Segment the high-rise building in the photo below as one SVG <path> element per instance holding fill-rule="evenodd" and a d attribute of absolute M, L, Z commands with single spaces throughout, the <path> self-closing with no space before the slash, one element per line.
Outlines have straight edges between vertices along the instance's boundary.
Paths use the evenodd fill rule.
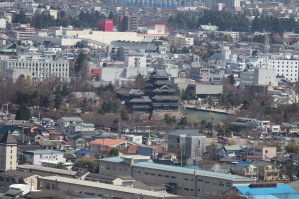
<path fill-rule="evenodd" d="M 137 16 L 129 15 L 127 11 L 123 11 L 123 13 L 119 16 L 118 25 L 118 31 L 123 32 L 127 32 L 125 31 L 132 32 L 137 32 L 138 30 L 138 18 Z"/>
<path fill-rule="evenodd" d="M 10 131 L 9 131 L 1 138 L 0 143 L 0 171 L 15 170 L 16 170 L 17 158 L 17 142 Z"/>

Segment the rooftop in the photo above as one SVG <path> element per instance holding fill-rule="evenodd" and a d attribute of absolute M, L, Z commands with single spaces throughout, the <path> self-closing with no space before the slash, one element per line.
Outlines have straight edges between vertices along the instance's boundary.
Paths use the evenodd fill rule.
<path fill-rule="evenodd" d="M 112 146 L 118 144 L 119 144 L 126 141 L 127 140 L 121 139 L 97 139 L 89 143 L 92 144 L 96 144 L 106 146 Z"/>
<path fill-rule="evenodd" d="M 17 140 L 15 139 L 10 131 L 6 131 L 8 132 L 1 138 L 0 143 L 1 145 L 1 143 L 4 144 L 17 144 Z"/>
<path fill-rule="evenodd" d="M 66 152 L 62 151 L 50 150 L 37 150 L 33 151 L 27 151 L 27 153 L 40 154 L 63 154 Z"/>
<path fill-rule="evenodd" d="M 161 170 L 174 172 L 181 173 L 189 174 L 194 175 L 195 170 L 196 171 L 198 176 L 207 177 L 213 178 L 230 180 L 235 181 L 241 181 L 254 182 L 254 180 L 252 179 L 240 176 L 222 173 L 214 172 L 210 171 L 198 170 L 181 167 L 176 166 L 164 165 L 160 164 L 156 164 L 152 162 L 139 162 L 132 165 L 135 167 L 139 167 L 151 169 L 156 169 Z"/>
<path fill-rule="evenodd" d="M 27 169 L 49 172 L 53 174 L 54 176 L 56 172 L 58 174 L 59 174 L 75 176 L 77 172 L 75 171 L 65 170 L 54 168 L 40 166 L 32 165 L 17 165 L 17 170 Z"/>
<path fill-rule="evenodd" d="M 134 188 L 118 186 L 102 183 L 73 179 L 70 182 L 70 179 L 65 177 L 53 176 L 50 176 L 46 177 L 42 177 L 38 179 L 44 180 L 55 181 L 70 184 L 70 183 L 73 184 L 81 186 L 99 188 L 97 189 L 102 189 L 121 192 L 127 193 L 136 194 L 140 195 L 141 193 L 145 196 L 148 196 L 160 198 L 160 197 L 165 198 L 169 197 L 172 198 L 180 197 L 180 196 L 169 194 L 162 194 L 159 192 L 150 191 L 142 190 Z"/>
<path fill-rule="evenodd" d="M 196 130 L 192 129 L 187 129 L 185 130 L 174 130 L 170 132 L 170 135 L 182 135 L 197 136 L 206 136 L 202 134 L 199 134 Z"/>
<path fill-rule="evenodd" d="M 62 117 L 59 119 L 61 119 L 66 122 L 71 122 L 69 121 L 78 122 L 83 122 L 83 120 L 79 117 Z"/>

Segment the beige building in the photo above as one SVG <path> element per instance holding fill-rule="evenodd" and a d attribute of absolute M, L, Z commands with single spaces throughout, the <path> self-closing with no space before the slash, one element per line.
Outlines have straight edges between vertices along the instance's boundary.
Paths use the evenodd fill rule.
<path fill-rule="evenodd" d="M 99 173 L 102 175 L 112 176 L 131 175 L 136 180 L 154 185 L 167 184 L 176 194 L 186 196 L 194 196 L 212 199 L 217 199 L 223 192 L 232 187 L 238 185 L 248 185 L 255 182 L 255 180 L 249 178 L 228 174 L 199 170 L 159 164 L 154 163 L 146 160 L 149 159 L 149 156 L 131 155 L 126 155 L 126 156 L 98 159 L 99 167 Z"/>
<path fill-rule="evenodd" d="M 179 48 L 189 47 L 194 45 L 194 38 L 190 37 L 186 37 L 180 34 L 174 34 L 176 35 L 172 35 L 168 36 L 168 39 L 170 43 L 170 45 L 173 45 L 174 47 Z"/>
<path fill-rule="evenodd" d="M 247 156 L 258 156 L 262 158 L 260 159 L 268 160 L 274 157 L 276 157 L 277 154 L 276 151 L 277 148 L 275 147 L 256 146 L 254 146 L 252 150 L 248 152 Z"/>
<path fill-rule="evenodd" d="M 99 197 L 106 199 L 140 199 L 169 198 L 185 198 L 180 196 L 164 193 L 152 191 L 138 189 L 129 187 L 118 186 L 109 184 L 88 181 L 75 179 L 70 180 L 69 178 L 60 177 L 56 176 L 50 176 L 44 177 L 39 178 L 39 190 L 56 190 L 61 189 L 59 190 L 69 191 L 73 195 L 84 198 Z"/>
<path fill-rule="evenodd" d="M 1 138 L 0 143 L 0 171 L 15 170 L 16 170 L 17 158 L 17 142 L 10 131 L 9 131 Z"/>

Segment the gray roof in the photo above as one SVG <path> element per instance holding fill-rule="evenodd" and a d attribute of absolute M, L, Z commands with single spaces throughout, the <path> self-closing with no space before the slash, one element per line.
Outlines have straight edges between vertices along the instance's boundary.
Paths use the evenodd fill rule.
<path fill-rule="evenodd" d="M 241 176 L 234 175 L 216 172 L 202 170 L 198 170 L 182 167 L 166 165 L 153 163 L 154 162 L 138 162 L 134 164 L 133 167 L 138 167 L 150 169 L 154 169 L 180 173 L 182 173 L 194 175 L 194 174 L 196 170 L 196 175 L 204 177 L 207 177 L 219 179 L 223 179 L 235 181 L 244 181 L 252 183 L 255 182 L 253 179 L 248 178 Z"/>
<path fill-rule="evenodd" d="M 61 120 L 68 122 L 74 121 L 72 122 L 83 122 L 83 120 L 79 117 L 62 117 L 59 119 L 63 119 Z"/>
<path fill-rule="evenodd" d="M 17 165 L 17 170 L 35 170 L 47 172 L 52 173 L 54 175 L 56 174 L 54 173 L 65 175 L 69 175 L 74 177 L 75 176 L 77 172 L 75 171 L 66 170 L 54 168 L 40 166 L 34 165 Z M 33 172 L 35 171 L 30 171 Z M 43 175 L 42 173 L 41 175 Z"/>
<path fill-rule="evenodd" d="M 171 135 L 182 135 L 197 136 L 206 136 L 203 134 L 199 134 L 196 130 L 192 129 L 187 129 L 185 130 L 174 130 L 169 133 Z"/>
<path fill-rule="evenodd" d="M 32 173 L 20 171 L 13 170 L 9 170 L 5 172 L 3 172 L 1 173 L 1 177 L 5 177 L 12 178 L 17 176 L 20 177 L 25 178 L 30 177 L 37 174 L 33 173 Z"/>
<path fill-rule="evenodd" d="M 1 138 L 0 143 L 7 144 L 17 144 L 17 140 L 15 139 L 10 131 L 6 131 L 8 132 Z"/>
<path fill-rule="evenodd" d="M 166 71 L 164 68 L 154 68 L 156 69 L 152 72 L 151 76 L 170 76 Z"/>

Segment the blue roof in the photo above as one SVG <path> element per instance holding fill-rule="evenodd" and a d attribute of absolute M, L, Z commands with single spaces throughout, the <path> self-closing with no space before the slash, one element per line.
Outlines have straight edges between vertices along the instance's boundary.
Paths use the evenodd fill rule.
<path fill-rule="evenodd" d="M 253 163 L 250 162 L 240 162 L 235 165 L 237 166 L 245 167 Z"/>
<path fill-rule="evenodd" d="M 251 195 L 267 195 L 284 194 L 293 194 L 297 193 L 295 190 L 288 185 L 286 184 L 277 184 L 277 187 L 273 188 L 251 188 L 248 186 L 235 186 L 241 193 L 246 195 L 246 193 L 249 193 Z"/>
<path fill-rule="evenodd" d="M 81 149 L 77 151 L 74 153 L 79 153 L 83 154 L 90 153 L 90 151 L 89 150 Z"/>
<path fill-rule="evenodd" d="M 253 184 L 254 180 L 252 179 L 240 176 L 222 173 L 217 172 L 207 171 L 195 169 L 186 168 L 182 167 L 166 165 L 153 163 L 154 162 L 138 162 L 133 165 L 135 167 L 147 168 L 150 169 L 155 169 L 167 171 L 182 173 L 195 175 L 194 174 L 195 170 L 199 176 L 208 177 L 219 179 L 224 179 L 236 181 L 251 181 Z"/>
<path fill-rule="evenodd" d="M 269 194 L 261 195 L 250 195 L 250 199 L 287 199 L 285 198 L 290 199 L 297 199 L 299 198 L 299 194 L 297 192 L 296 194 L 292 193 L 288 194 L 290 193 L 287 194 L 285 193 L 283 194 L 279 194 L 267 195 Z M 247 195 L 248 196 L 244 195 L 243 195 L 245 198 L 249 196 Z"/>

